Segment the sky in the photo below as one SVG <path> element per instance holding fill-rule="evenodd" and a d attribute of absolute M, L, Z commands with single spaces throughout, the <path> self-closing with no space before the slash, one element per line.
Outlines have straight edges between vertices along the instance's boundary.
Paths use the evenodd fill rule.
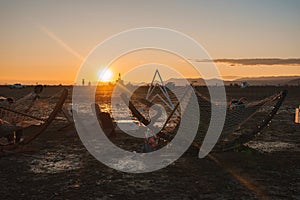
<path fill-rule="evenodd" d="M 275 0 L 255 0 L 247 1 L 243 0 L 213 1 L 188 0 L 182 1 L 170 0 L 134 1 L 99 1 L 55 0 L 49 1 L 41 0 L 37 1 L 31 0 L 24 1 L 8 0 L 0 0 L 0 24 L 1 28 L 0 37 L 0 84 L 19 82 L 30 84 L 40 83 L 51 84 L 73 84 L 83 61 L 98 44 L 113 35 L 129 29 L 145 27 L 162 27 L 176 30 L 190 36 L 204 47 L 212 59 L 253 59 L 278 58 L 283 59 L 300 58 L 300 1 L 294 0 L 279 1 Z M 300 63 L 282 63 L 267 65 L 263 63 L 256 65 L 246 65 L 242 63 L 216 62 L 221 75 L 226 79 L 226 77 L 300 75 Z M 119 61 L 118 69 L 113 69 L 114 79 L 120 71 L 126 74 L 126 66 L 141 60 L 141 53 L 134 57 L 132 53 L 127 59 L 123 58 L 123 62 Z M 184 68 L 182 64 L 171 61 L 166 64 Z M 191 71 L 183 76 L 192 77 L 198 76 Z M 143 55 L 149 63 L 152 55 Z M 202 58 L 191 57 L 190 60 L 195 61 Z M 170 78 L 171 74 L 166 73 L 164 78 Z M 165 60 L 171 56 L 166 55 Z M 140 79 L 144 74 L 139 74 Z M 154 59 L 153 63 L 160 59 Z M 90 77 L 84 77 L 87 81 Z M 150 53 L 144 50 L 145 54 Z"/>

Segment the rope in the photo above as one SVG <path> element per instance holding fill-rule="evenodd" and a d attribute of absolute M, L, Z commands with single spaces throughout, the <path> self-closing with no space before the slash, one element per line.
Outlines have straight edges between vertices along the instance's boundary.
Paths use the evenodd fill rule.
<path fill-rule="evenodd" d="M 8 144 L 1 148 L 7 150 L 15 148 L 16 146 L 20 144 L 24 145 L 29 143 L 41 134 L 50 124 L 56 117 L 56 115 L 60 112 L 65 101 L 67 97 L 68 93 L 66 89 L 59 93 L 57 93 L 53 96 L 49 98 L 43 99 L 47 102 L 43 102 L 43 106 L 37 105 L 39 101 L 34 100 L 35 105 L 32 105 L 30 111 L 28 111 L 29 114 L 14 109 L 1 106 L 0 110 L 1 114 L 1 118 L 11 124 L 11 126 L 15 126 L 18 124 L 22 124 L 20 129 L 25 129 L 25 128 L 36 124 L 36 122 L 33 123 L 32 119 L 40 121 L 38 122 L 43 122 L 43 124 L 39 126 L 36 130 L 31 132 L 30 134 L 26 136 L 22 142 L 17 144 L 13 145 Z M 56 98 L 54 102 L 50 102 L 51 99 L 54 99 L 55 96 L 60 98 Z M 42 118 L 34 115 L 41 115 L 46 118 Z M 24 119 L 31 119 L 31 121 L 26 120 Z"/>
<path fill-rule="evenodd" d="M 45 121 L 45 119 L 44 119 L 30 115 L 19 111 L 4 107 L 0 106 L 0 110 L 1 109 L 11 112 L 21 115 L 27 117 L 37 120 L 41 121 Z"/>

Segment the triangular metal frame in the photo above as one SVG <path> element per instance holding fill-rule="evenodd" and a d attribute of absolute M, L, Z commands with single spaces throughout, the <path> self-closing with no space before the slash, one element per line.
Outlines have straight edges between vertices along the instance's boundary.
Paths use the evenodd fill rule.
<path fill-rule="evenodd" d="M 149 99 L 153 92 L 156 87 L 160 87 L 159 88 L 167 99 L 169 106 L 173 109 L 174 109 L 174 105 L 171 100 L 166 87 L 160 74 L 157 68 L 156 70 L 152 80 L 149 88 L 147 94 L 146 99 L 150 101 L 151 102 L 155 99 L 155 97 L 159 96 L 162 100 L 163 98 L 159 95 L 157 94 L 150 100 Z M 158 76 L 161 84 L 161 86 L 159 85 L 154 85 L 154 83 L 156 76 Z M 166 103 L 165 101 L 164 103 Z"/>

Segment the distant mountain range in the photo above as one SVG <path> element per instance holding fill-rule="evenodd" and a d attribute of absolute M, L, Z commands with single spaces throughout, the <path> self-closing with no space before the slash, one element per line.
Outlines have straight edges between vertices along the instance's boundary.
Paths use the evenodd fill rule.
<path fill-rule="evenodd" d="M 300 76 L 275 76 L 273 77 L 252 77 L 238 78 L 234 80 L 230 81 L 224 81 L 224 85 L 236 84 L 240 85 L 242 82 L 246 82 L 250 85 L 255 86 L 263 86 L 272 85 L 276 86 L 285 85 L 300 85 Z M 179 78 L 172 78 L 168 80 L 165 83 L 172 82 L 177 86 L 181 86 L 186 85 L 187 81 L 194 84 L 195 85 L 206 85 L 207 81 L 207 85 L 220 85 L 222 81 L 218 79 L 207 79 L 205 83 L 204 79 L 200 78 L 188 78 L 187 80 Z"/>

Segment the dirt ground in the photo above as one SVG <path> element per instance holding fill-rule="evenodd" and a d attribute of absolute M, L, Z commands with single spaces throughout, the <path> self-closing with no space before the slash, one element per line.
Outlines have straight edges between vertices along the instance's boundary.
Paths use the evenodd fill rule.
<path fill-rule="evenodd" d="M 38 138 L 31 144 L 25 148 L 31 152 L 14 153 L 8 152 L 0 158 L 0 199 L 143 199 L 300 199 L 300 125 L 293 122 L 295 107 L 300 104 L 300 87 L 250 87 L 243 90 L 236 88 L 227 88 L 228 97 L 238 97 L 245 96 L 250 100 L 256 100 L 272 94 L 285 88 L 289 90 L 288 97 L 269 127 L 265 129 L 259 137 L 249 144 L 250 148 L 240 152 L 228 152 L 211 154 L 202 160 L 197 157 L 198 150 L 192 147 L 177 161 L 165 168 L 151 173 L 141 174 L 131 174 L 120 172 L 110 168 L 93 158 L 82 144 L 74 128 L 69 128 L 62 130 L 57 130 L 64 125 L 62 121 L 56 121 Z M 13 96 L 17 99 L 32 89 L 28 88 L 22 90 L 12 90 L 5 87 L 0 87 L 0 96 Z M 56 88 L 47 88 L 48 93 L 55 93 Z"/>

